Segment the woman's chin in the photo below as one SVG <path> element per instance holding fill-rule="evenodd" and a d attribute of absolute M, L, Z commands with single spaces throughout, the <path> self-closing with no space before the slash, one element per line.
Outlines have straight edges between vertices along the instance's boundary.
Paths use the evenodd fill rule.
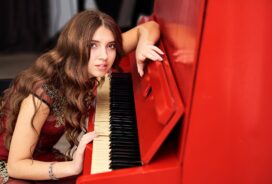
<path fill-rule="evenodd" d="M 107 75 L 107 72 L 99 72 L 100 73 L 97 73 L 94 75 L 91 76 L 98 77 L 103 77 Z"/>
<path fill-rule="evenodd" d="M 109 74 L 110 73 L 110 69 L 105 69 L 107 70 L 98 70 L 94 71 L 90 74 L 89 75 L 89 76 L 94 77 L 103 77 Z"/>

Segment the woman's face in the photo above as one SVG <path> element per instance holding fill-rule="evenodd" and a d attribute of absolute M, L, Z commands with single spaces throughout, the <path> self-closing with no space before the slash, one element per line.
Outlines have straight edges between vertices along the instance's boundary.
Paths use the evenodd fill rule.
<path fill-rule="evenodd" d="M 108 29 L 103 26 L 100 26 L 95 32 L 91 41 L 90 46 L 90 58 L 88 64 L 88 69 L 89 77 L 103 77 L 111 68 L 116 56 L 116 43 L 112 32 Z"/>

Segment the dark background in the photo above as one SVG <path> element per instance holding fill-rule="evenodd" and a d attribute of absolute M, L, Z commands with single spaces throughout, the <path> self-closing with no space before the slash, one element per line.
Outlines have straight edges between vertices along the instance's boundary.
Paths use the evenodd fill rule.
<path fill-rule="evenodd" d="M 49 37 L 49 32 L 50 2 L 49 0 L 19 0 L 0 0 L 0 41 L 0 54 L 14 53 L 19 52 L 39 52 L 45 50 L 49 47 L 53 47 L 58 36 L 57 32 L 53 37 Z M 125 27 L 121 27 L 122 30 L 126 30 L 135 25 L 140 14 L 148 15 L 152 12 L 153 4 L 153 0 L 135 0 L 133 11 L 131 18 L 131 25 Z M 128 0 L 95 0 L 95 3 L 98 9 L 110 15 L 118 22 L 118 16 L 123 2 Z M 85 10 L 85 0 L 76 0 L 78 12 Z"/>

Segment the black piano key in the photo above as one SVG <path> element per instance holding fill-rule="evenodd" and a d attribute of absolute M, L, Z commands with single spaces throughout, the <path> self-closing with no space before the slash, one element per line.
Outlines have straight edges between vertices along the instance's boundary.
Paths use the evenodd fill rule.
<path fill-rule="evenodd" d="M 110 135 L 110 137 L 112 140 L 112 141 L 111 143 L 115 144 L 115 142 L 113 141 L 120 142 L 127 142 L 136 143 L 134 144 L 138 143 L 137 137 L 136 139 L 135 136 L 131 136 L 123 137 L 125 136 L 120 137 L 118 134 L 118 137 L 115 133 L 114 135 Z"/>
<path fill-rule="evenodd" d="M 118 132 L 118 130 L 120 131 L 133 132 L 131 133 L 136 134 L 134 131 L 133 127 L 128 127 L 116 126 L 112 125 L 110 128 L 112 132 L 113 131 L 117 130 Z"/>
<path fill-rule="evenodd" d="M 120 126 L 123 125 L 125 126 L 128 125 L 135 127 L 136 127 L 135 122 L 136 124 L 136 120 L 133 119 L 126 116 L 122 117 L 123 118 L 119 117 L 110 117 L 110 120 L 112 124 L 117 125 L 119 124 Z"/>
<path fill-rule="evenodd" d="M 139 149 L 138 148 L 132 145 L 124 145 L 121 144 L 117 145 L 110 145 L 110 147 L 108 148 L 113 149 L 121 149 L 125 152 L 133 152 L 131 151 L 135 152 Z"/>
<path fill-rule="evenodd" d="M 123 110 L 121 111 L 115 110 L 117 111 L 110 111 L 111 116 L 118 115 L 122 115 L 126 116 L 127 115 L 131 115 L 131 112 Z"/>
<path fill-rule="evenodd" d="M 126 136 L 120 137 L 119 134 L 117 134 L 111 133 L 110 136 L 109 136 L 112 141 L 123 140 L 131 141 L 134 140 L 138 140 L 138 138 L 132 136 L 124 137 Z"/>
<path fill-rule="evenodd" d="M 118 149 L 118 145 L 119 146 L 123 148 L 127 147 L 128 148 L 134 148 L 138 149 L 138 145 L 134 145 L 138 142 L 134 141 L 126 141 L 118 140 L 115 142 L 111 142 L 110 145 L 112 147 L 117 147 Z"/>
<path fill-rule="evenodd" d="M 110 94 L 114 94 L 118 96 L 124 96 L 130 98 L 131 98 L 133 97 L 129 95 L 129 94 L 131 90 L 129 89 L 115 88 L 116 89 L 111 89 L 111 90 Z M 122 85 L 124 85 L 123 83 Z"/>
<path fill-rule="evenodd" d="M 134 162 L 127 163 L 125 162 L 120 162 L 122 163 L 114 162 L 110 163 L 110 168 L 113 169 L 118 169 L 131 167 L 140 166 L 141 164 L 141 163 L 139 160 L 138 162 L 136 161 Z"/>
<path fill-rule="evenodd" d="M 113 125 L 110 127 L 111 131 L 122 131 L 130 133 L 134 135 L 136 135 L 136 132 L 133 131 L 136 131 L 132 128 L 134 127 L 122 127 L 118 126 L 112 127 L 115 125 Z"/>
<path fill-rule="evenodd" d="M 125 127 L 125 124 L 135 124 L 135 120 L 129 117 L 123 116 L 125 117 L 110 117 L 110 121 L 114 121 L 115 124 L 119 123 L 120 125 L 121 123 L 124 124 Z"/>
<path fill-rule="evenodd" d="M 129 138 L 130 137 L 135 139 L 134 136 L 135 138 L 135 134 L 128 134 L 117 132 L 119 133 L 111 132 L 110 135 L 110 137 L 114 136 L 118 136 L 120 140 L 124 138 L 123 137 Z"/>
<path fill-rule="evenodd" d="M 133 111 L 134 113 L 135 109 L 131 107 L 129 106 L 131 105 L 125 104 L 116 103 L 111 105 L 110 104 L 110 109 L 114 114 L 114 112 L 120 110 L 118 111 L 122 110 L 120 111 L 125 111 L 130 114 L 134 114 Z"/>
<path fill-rule="evenodd" d="M 141 166 L 142 165 L 140 161 L 132 163 L 124 163 L 126 162 L 120 163 L 115 163 L 117 162 L 113 163 L 110 163 L 110 168 L 113 169 L 118 169 L 132 167 Z"/>
<path fill-rule="evenodd" d="M 118 159 L 111 161 L 112 166 L 114 164 L 128 164 L 137 165 L 141 164 L 141 161 L 137 160 L 139 161 L 136 160 L 126 159 Z"/>
<path fill-rule="evenodd" d="M 137 134 L 133 132 L 128 132 L 124 131 L 120 130 L 122 131 L 118 130 L 115 130 L 111 132 L 110 135 L 111 136 L 121 136 L 120 139 L 123 137 L 133 137 L 137 136 Z"/>
<path fill-rule="evenodd" d="M 131 128 L 135 128 L 133 129 L 137 128 L 135 126 L 135 121 L 124 119 L 113 119 L 115 118 L 109 120 L 111 121 L 111 126 L 114 127 L 118 127 Z"/>
<path fill-rule="evenodd" d="M 110 158 L 112 158 L 112 160 L 117 159 L 121 157 L 126 157 L 137 158 L 135 159 L 140 160 L 140 158 L 139 154 L 135 154 L 134 152 L 126 152 L 122 151 L 116 152 L 118 151 L 113 151 L 111 155 L 110 154 Z"/>
<path fill-rule="evenodd" d="M 122 154 L 118 154 L 120 155 L 112 155 L 111 154 L 110 159 L 114 160 L 121 159 L 125 159 L 136 160 L 140 161 L 140 157 L 137 155 Z"/>
<path fill-rule="evenodd" d="M 113 121 L 115 122 L 111 124 L 110 127 L 112 128 L 117 127 L 121 127 L 129 129 L 135 129 L 135 125 L 132 124 L 132 122 L 128 121 L 127 122 L 125 121 L 120 122 L 122 121 L 117 122 L 119 121 Z"/>
<path fill-rule="evenodd" d="M 141 165 L 138 141 L 138 137 L 136 120 L 134 102 L 133 96 L 133 92 L 130 74 L 118 73 L 113 73 L 110 81 L 111 85 L 110 94 L 110 136 L 110 149 L 111 147 L 110 155 L 111 163 L 110 167 L 113 169 L 124 168 L 136 166 Z"/>
<path fill-rule="evenodd" d="M 126 136 L 126 135 L 130 136 L 128 135 L 136 135 L 136 132 L 133 130 L 132 132 L 130 128 L 129 130 L 131 131 L 126 131 L 123 129 L 111 127 L 110 129 L 112 130 L 111 135 L 116 135 L 116 134 L 120 135 L 118 134 Z"/>
<path fill-rule="evenodd" d="M 140 155 L 134 150 L 127 149 L 125 148 L 121 148 L 121 147 L 117 149 L 111 149 L 110 151 L 111 155 Z"/>
<path fill-rule="evenodd" d="M 117 125 L 118 124 L 126 126 L 127 125 L 136 127 L 135 122 L 136 124 L 136 120 L 130 118 L 126 116 L 122 117 L 110 117 L 109 120 L 113 122 L 112 123 Z"/>
<path fill-rule="evenodd" d="M 114 112 L 118 110 L 121 110 L 126 111 L 130 114 L 134 114 L 133 112 L 136 110 L 130 106 L 132 105 L 127 104 L 115 103 L 116 104 L 112 104 L 110 105 L 110 109 L 113 113 Z"/>
<path fill-rule="evenodd" d="M 132 107 L 130 106 L 132 105 L 125 102 L 121 102 L 123 103 L 120 102 L 118 103 L 114 103 L 110 104 L 110 109 L 115 108 L 113 109 L 126 108 L 126 110 L 128 110 L 132 113 L 135 109 Z"/>
<path fill-rule="evenodd" d="M 115 97 L 111 97 L 112 100 L 116 100 L 116 102 L 111 103 L 114 104 L 120 104 L 127 105 L 127 104 L 131 105 L 131 103 L 127 101 L 132 99 L 128 97 L 124 97 L 116 96 Z"/>
<path fill-rule="evenodd" d="M 126 137 L 128 138 L 121 138 L 111 137 L 113 143 L 114 141 L 117 142 L 129 142 L 133 143 L 138 144 L 138 140 L 132 137 L 130 138 Z"/>
<path fill-rule="evenodd" d="M 126 115 L 126 114 L 115 113 L 111 111 L 110 110 L 111 117 L 110 115 L 110 119 L 123 119 L 134 120 L 132 121 L 136 122 L 135 117 L 135 115 L 134 114 L 130 114 Z"/>
<path fill-rule="evenodd" d="M 111 142 L 110 144 L 125 144 L 123 145 L 130 144 L 135 144 L 139 142 L 135 140 L 128 141 L 126 140 L 114 140 L 114 143 Z"/>
<path fill-rule="evenodd" d="M 139 165 L 133 166 L 129 165 L 125 164 L 127 165 L 114 165 L 113 167 L 111 164 L 109 168 L 113 170 L 124 169 L 124 168 L 135 167 Z"/>

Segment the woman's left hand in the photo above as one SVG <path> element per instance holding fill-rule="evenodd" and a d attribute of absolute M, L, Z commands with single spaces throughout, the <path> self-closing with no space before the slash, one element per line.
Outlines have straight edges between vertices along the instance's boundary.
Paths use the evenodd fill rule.
<path fill-rule="evenodd" d="M 161 55 L 163 55 L 164 54 L 161 49 L 160 49 L 156 46 L 152 44 L 150 44 L 146 42 L 139 40 L 139 42 L 136 49 L 136 60 L 138 72 L 141 77 L 144 75 L 144 62 L 147 58 L 148 59 L 155 61 L 162 61 L 163 59 Z"/>

